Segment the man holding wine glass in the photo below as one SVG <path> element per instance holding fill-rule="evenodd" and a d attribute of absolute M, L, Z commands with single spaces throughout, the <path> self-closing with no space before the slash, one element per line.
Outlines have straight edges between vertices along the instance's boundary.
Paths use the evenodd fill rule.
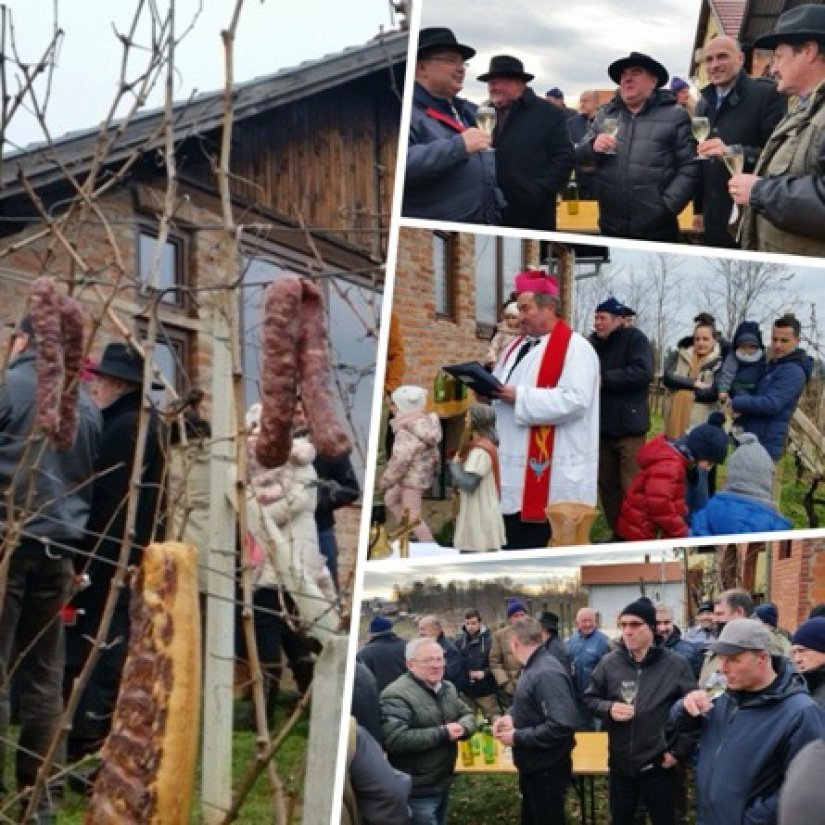
<path fill-rule="evenodd" d="M 673 735 L 665 730 L 669 710 L 675 702 L 694 688 L 696 683 L 689 663 L 681 656 L 664 647 L 655 635 L 656 611 L 652 601 L 642 596 L 623 609 L 617 622 L 623 636 L 616 649 L 601 659 L 584 694 L 584 701 L 591 713 L 606 720 L 609 746 L 609 786 L 610 808 L 613 825 L 633 825 L 637 804 L 641 798 L 653 825 L 674 825 L 679 776 L 672 768 L 691 751 L 690 737 Z"/>
<path fill-rule="evenodd" d="M 694 135 L 699 142 L 697 150 L 705 162 L 700 165 L 700 183 L 694 202 L 694 230 L 703 234 L 704 244 L 735 249 L 738 245 L 730 229 L 733 205 L 727 186 L 731 175 L 754 168 L 761 149 L 784 114 L 785 98 L 777 92 L 775 81 L 765 78 L 754 79 L 748 76 L 743 67 L 745 58 L 739 43 L 730 36 L 719 36 L 708 41 L 703 50 L 703 60 L 709 83 L 701 89 L 694 120 Z M 696 133 L 696 123 L 701 119 L 705 124 L 705 135 Z"/>
<path fill-rule="evenodd" d="M 452 31 L 441 26 L 420 29 L 415 74 L 415 87 L 411 114 L 402 211 L 405 216 L 476 223 L 498 224 L 503 203 L 501 193 L 496 184 L 495 154 L 484 151 L 491 146 L 491 136 L 477 126 L 475 106 L 457 95 L 463 87 L 467 61 L 475 55 L 475 49 L 458 42 Z"/>
<path fill-rule="evenodd" d="M 753 174 L 736 175 L 729 181 L 729 192 L 737 204 L 747 206 L 743 217 L 741 244 L 744 249 L 825 257 L 825 106 L 825 5 L 806 4 L 783 13 L 777 21 L 774 32 L 757 38 L 755 48 L 774 48 L 772 68 L 780 92 L 798 96 L 797 106 L 777 126 L 765 145 Z"/>
<path fill-rule="evenodd" d="M 521 59 L 508 55 L 498 55 L 491 58 L 488 71 L 477 78 L 487 83 L 490 102 L 497 112 L 492 144 L 495 149 L 497 180 L 507 202 L 502 215 L 502 224 L 510 227 L 553 230 L 556 226 L 557 194 L 565 188 L 573 163 L 573 149 L 568 132 L 566 111 L 538 97 L 528 84 L 535 76 L 525 71 Z"/>
<path fill-rule="evenodd" d="M 604 235 L 637 239 L 675 242 L 679 240 L 678 216 L 694 195 L 699 173 L 689 115 L 677 102 L 672 92 L 663 88 L 670 76 L 663 65 L 646 54 L 632 52 L 629 56 L 613 62 L 608 69 L 609 77 L 619 85 L 619 93 L 597 113 L 594 134 L 576 145 L 577 162 L 595 163 L 600 231 Z"/>

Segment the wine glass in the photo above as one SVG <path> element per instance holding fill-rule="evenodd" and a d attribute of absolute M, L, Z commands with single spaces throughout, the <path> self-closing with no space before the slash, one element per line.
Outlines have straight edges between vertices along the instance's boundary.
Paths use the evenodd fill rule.
<path fill-rule="evenodd" d="M 697 142 L 701 142 L 707 139 L 710 133 L 710 125 L 708 117 L 693 117 L 691 120 L 691 127 L 692 133 Z M 701 154 L 698 154 L 698 158 L 703 160 L 707 158 Z"/>
<path fill-rule="evenodd" d="M 602 120 L 601 127 L 602 132 L 614 138 L 617 136 L 619 124 L 618 118 L 612 117 L 607 117 Z M 603 154 L 616 154 L 616 150 L 606 150 Z"/>
<path fill-rule="evenodd" d="M 476 111 L 476 121 L 479 129 L 492 136 L 496 123 L 496 109 L 488 102 L 480 105 Z M 488 147 L 487 151 L 493 151 L 493 147 Z"/>
<path fill-rule="evenodd" d="M 638 688 L 636 680 L 626 680 L 621 682 L 620 688 L 620 692 L 624 701 L 628 704 L 633 705 L 637 696 L 637 692 Z"/>
<path fill-rule="evenodd" d="M 725 150 L 722 158 L 731 176 L 731 177 L 743 173 L 744 163 L 744 153 L 741 146 L 728 146 Z M 735 224 L 739 217 L 739 210 L 737 204 L 733 202 L 729 222 L 730 225 Z"/>
<path fill-rule="evenodd" d="M 703 687 L 708 696 L 712 702 L 725 692 L 727 688 L 727 679 L 722 673 L 716 672 L 708 677 Z"/>

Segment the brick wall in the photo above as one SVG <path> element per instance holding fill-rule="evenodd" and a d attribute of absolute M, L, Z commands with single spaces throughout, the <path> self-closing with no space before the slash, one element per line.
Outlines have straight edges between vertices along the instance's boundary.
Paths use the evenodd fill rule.
<path fill-rule="evenodd" d="M 788 558 L 782 558 L 784 543 L 775 541 L 771 546 L 771 599 L 778 607 L 780 626 L 793 630 L 807 617 L 810 608 L 815 604 L 825 602 L 825 539 L 791 540 L 791 551 Z"/>

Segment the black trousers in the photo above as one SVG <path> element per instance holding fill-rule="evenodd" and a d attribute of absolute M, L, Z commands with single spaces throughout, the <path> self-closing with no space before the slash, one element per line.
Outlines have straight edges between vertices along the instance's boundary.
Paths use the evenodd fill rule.
<path fill-rule="evenodd" d="M 526 522 L 521 520 L 520 513 L 504 514 L 504 519 L 507 543 L 503 549 L 509 550 L 522 549 L 533 549 L 546 547 L 551 535 L 550 522 Z"/>
<path fill-rule="evenodd" d="M 571 775 L 571 761 L 569 756 L 548 770 L 525 774 L 519 771 L 519 786 L 522 797 L 521 814 L 521 825 L 565 825 L 565 798 Z"/>
<path fill-rule="evenodd" d="M 634 825 L 638 800 L 641 799 L 646 809 L 652 825 L 675 825 L 675 806 L 677 791 L 677 774 L 675 770 L 655 766 L 646 771 L 631 777 L 609 773 L 609 789 L 611 817 L 612 825 Z"/>

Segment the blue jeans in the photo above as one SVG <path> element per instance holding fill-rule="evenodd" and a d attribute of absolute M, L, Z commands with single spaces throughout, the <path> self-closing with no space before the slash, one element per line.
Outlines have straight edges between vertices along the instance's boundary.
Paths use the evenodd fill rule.
<path fill-rule="evenodd" d="M 409 798 L 408 803 L 411 813 L 411 825 L 446 825 L 449 799 L 449 789 L 441 792 L 437 792 L 427 796 L 417 796 Z"/>
<path fill-rule="evenodd" d="M 336 537 L 334 527 L 328 528 L 318 528 L 317 532 L 320 552 L 324 556 L 337 592 L 339 586 L 338 575 L 337 554 L 338 554 Z"/>

